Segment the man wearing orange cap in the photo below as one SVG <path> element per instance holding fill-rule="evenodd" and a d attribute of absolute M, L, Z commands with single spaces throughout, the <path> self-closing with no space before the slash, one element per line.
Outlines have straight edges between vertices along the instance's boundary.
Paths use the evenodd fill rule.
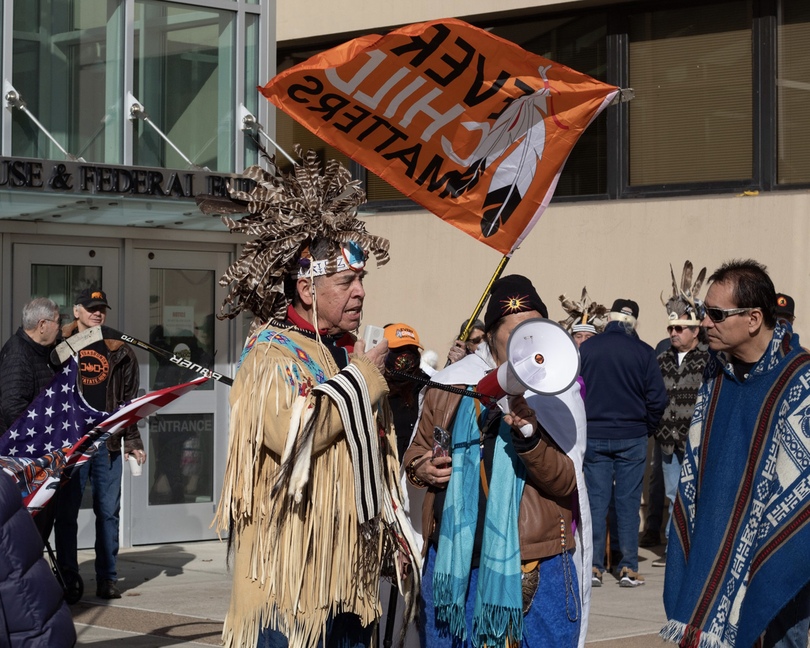
<path fill-rule="evenodd" d="M 388 324 L 384 329 L 384 336 L 388 343 L 389 351 L 385 360 L 386 378 L 389 388 L 389 402 L 392 409 L 397 440 L 398 455 L 401 459 L 410 442 L 414 426 L 417 419 L 419 404 L 419 394 L 423 384 L 408 377 L 413 376 L 427 380 L 428 376 L 420 368 L 421 346 L 418 334 L 414 328 L 404 323 Z"/>

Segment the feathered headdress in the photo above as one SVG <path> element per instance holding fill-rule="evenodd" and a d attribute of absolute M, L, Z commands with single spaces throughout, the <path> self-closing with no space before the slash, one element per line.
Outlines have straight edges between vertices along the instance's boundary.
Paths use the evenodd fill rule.
<path fill-rule="evenodd" d="M 670 267 L 672 284 L 672 295 L 665 303 L 661 293 L 661 300 L 667 310 L 668 324 L 675 325 L 698 326 L 702 318 L 702 303 L 698 298 L 699 293 L 706 275 L 706 267 L 702 268 L 693 283 L 693 265 L 688 259 L 683 266 L 680 288 L 677 283 L 671 263 Z"/>
<path fill-rule="evenodd" d="M 219 282 L 223 286 L 232 285 L 222 305 L 220 318 L 232 318 L 247 309 L 264 322 L 272 318 L 284 319 L 289 301 L 284 284 L 286 277 L 297 276 L 302 269 L 307 270 L 313 262 L 309 248 L 314 241 L 326 240 L 333 244 L 339 256 L 344 247 L 360 247 L 363 261 L 369 252 L 373 253 L 379 266 L 388 262 L 389 240 L 368 233 L 363 222 L 357 219 L 357 207 L 367 199 L 359 181 L 351 179 L 349 171 L 336 160 L 328 161 L 323 175 L 316 151 L 310 150 L 303 157 L 299 146 L 294 150 L 302 160 L 291 173 L 283 173 L 271 158 L 269 172 L 255 165 L 245 170 L 243 176 L 257 183 L 249 192 L 229 190 L 230 199 L 218 199 L 207 196 L 198 200 L 199 209 L 208 214 L 248 213 L 237 221 L 223 214 L 222 220 L 231 231 L 256 237 L 243 246 L 239 259 L 230 266 Z M 327 259 L 320 273 L 333 273 L 344 267 L 338 265 L 339 259 Z M 348 266 L 357 269 L 347 257 Z"/>
<path fill-rule="evenodd" d="M 567 318 L 558 323 L 571 333 L 578 332 L 574 329 L 588 330 L 592 328 L 594 333 L 601 333 L 608 322 L 608 308 L 591 300 L 587 292 L 587 288 L 583 287 L 581 297 L 579 301 L 568 299 L 565 294 L 559 296 L 562 307 L 568 314 Z"/>

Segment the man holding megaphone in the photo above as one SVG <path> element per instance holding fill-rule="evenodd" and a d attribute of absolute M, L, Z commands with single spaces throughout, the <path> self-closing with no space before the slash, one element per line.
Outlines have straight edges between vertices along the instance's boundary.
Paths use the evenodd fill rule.
<path fill-rule="evenodd" d="M 572 339 L 555 323 L 547 321 L 547 308 L 526 276 L 512 275 L 494 282 L 485 316 L 485 337 L 494 365 L 487 354 L 471 354 L 434 375 L 434 381 L 477 392 L 475 399 L 433 387 L 427 390 L 417 432 L 402 461 L 412 485 L 427 489 L 423 504 L 422 527 L 426 557 L 422 592 L 424 615 L 420 628 L 422 645 L 441 648 L 462 641 L 490 646 L 584 645 L 590 589 L 591 534 L 589 508 L 581 467 L 586 443 L 586 419 L 577 376 L 580 359 Z M 450 436 L 448 457 L 435 441 Z"/>

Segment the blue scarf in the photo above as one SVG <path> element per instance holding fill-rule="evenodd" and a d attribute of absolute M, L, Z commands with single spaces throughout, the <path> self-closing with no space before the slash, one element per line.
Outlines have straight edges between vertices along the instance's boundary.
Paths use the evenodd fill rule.
<path fill-rule="evenodd" d="M 512 446 L 510 428 L 501 421 L 496 441 L 490 483 L 498 486 L 490 489 L 486 508 L 471 640 L 474 646 L 503 646 L 507 640 L 521 642 L 523 622 L 520 549 L 518 534 L 518 515 L 526 474 L 523 464 Z M 448 624 L 451 634 L 462 640 L 466 639 L 465 602 L 471 568 L 474 537 L 477 523 L 481 457 L 479 447 L 480 435 L 473 398 L 462 398 L 457 412 L 453 431 L 452 474 L 448 487 L 443 513 L 433 581 L 435 605 L 438 619 Z"/>
<path fill-rule="evenodd" d="M 689 648 L 750 647 L 765 630 L 772 619 L 810 580 L 810 564 L 805 553 L 810 537 L 810 412 L 810 358 L 788 326 L 777 325 L 771 345 L 743 383 L 738 380 L 722 354 L 712 356 L 706 368 L 706 381 L 699 391 L 684 459 L 668 549 L 664 596 L 668 623 L 660 632 L 664 638 Z"/>

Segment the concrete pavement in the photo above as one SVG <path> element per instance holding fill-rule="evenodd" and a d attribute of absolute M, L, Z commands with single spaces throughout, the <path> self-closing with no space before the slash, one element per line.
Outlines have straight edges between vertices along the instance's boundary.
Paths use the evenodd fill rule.
<path fill-rule="evenodd" d="M 79 646 L 96 647 L 141 648 L 220 646 L 220 632 L 230 598 L 230 577 L 226 565 L 226 544 L 217 541 L 137 547 L 120 551 L 118 563 L 122 599 L 107 601 L 96 598 L 93 571 L 93 551 L 85 550 L 79 552 L 81 572 L 85 582 L 85 594 L 80 602 L 72 606 Z M 642 648 L 667 645 L 656 637 L 665 620 L 662 603 L 664 569 L 650 566 L 657 555 L 653 550 L 640 549 L 640 571 L 647 583 L 637 588 L 619 588 L 617 580 L 606 574 L 603 586 L 593 590 L 587 645 L 596 648 Z"/>

